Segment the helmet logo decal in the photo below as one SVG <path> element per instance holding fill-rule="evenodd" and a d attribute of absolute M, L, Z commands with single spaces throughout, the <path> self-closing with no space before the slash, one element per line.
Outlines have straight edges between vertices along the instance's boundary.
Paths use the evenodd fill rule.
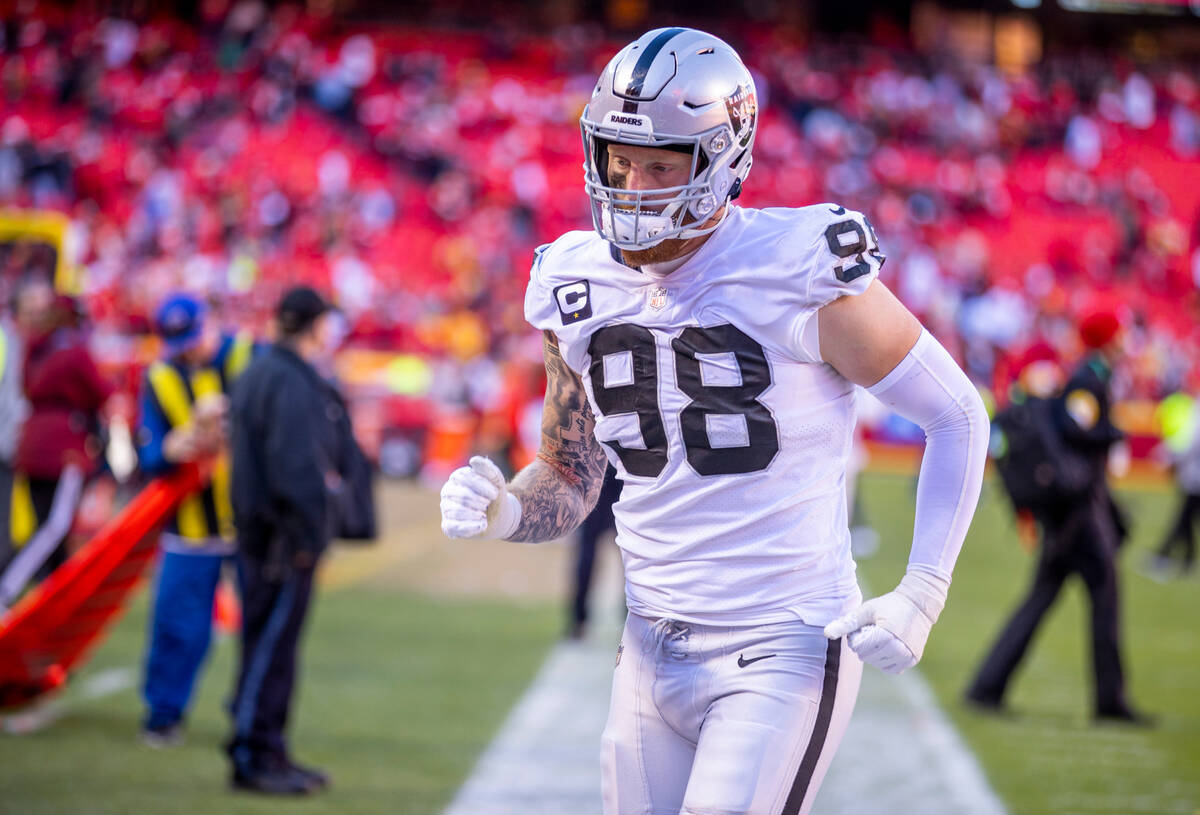
<path fill-rule="evenodd" d="M 610 111 L 604 116 L 603 125 L 623 131 L 634 132 L 641 134 L 652 134 L 653 127 L 651 119 L 647 116 L 614 111 Z"/>
<path fill-rule="evenodd" d="M 757 112 L 757 103 L 755 94 L 750 86 L 744 84 L 739 86 L 733 93 L 725 99 L 726 106 L 735 137 L 743 148 L 747 146 L 753 133 Z"/>

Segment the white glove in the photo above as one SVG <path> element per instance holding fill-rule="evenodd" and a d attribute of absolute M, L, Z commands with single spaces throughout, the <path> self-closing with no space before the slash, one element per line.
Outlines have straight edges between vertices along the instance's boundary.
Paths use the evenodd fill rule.
<path fill-rule="evenodd" d="M 906 573 L 894 591 L 867 601 L 852 612 L 834 621 L 824 628 L 826 638 L 835 639 L 848 635 L 848 645 L 862 660 L 888 673 L 897 674 L 913 666 L 920 660 L 931 629 L 944 606 L 950 582 L 929 572 L 912 570 Z"/>
<path fill-rule="evenodd" d="M 508 491 L 503 475 L 497 466 L 488 458 L 476 455 L 469 460 L 469 465 L 455 470 L 442 488 L 440 502 L 443 532 L 450 538 L 504 538 L 514 533 L 520 522 L 522 511 L 519 500 Z"/>

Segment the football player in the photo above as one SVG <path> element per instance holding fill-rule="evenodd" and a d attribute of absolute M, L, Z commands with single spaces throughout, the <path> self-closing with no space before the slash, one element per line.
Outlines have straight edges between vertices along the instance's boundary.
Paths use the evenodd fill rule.
<path fill-rule="evenodd" d="M 603 737 L 603 799 L 605 814 L 807 813 L 852 711 L 864 661 L 896 673 L 917 663 L 945 601 L 954 563 L 978 498 L 988 438 L 988 420 L 977 392 L 946 351 L 876 278 L 884 258 L 869 220 L 836 204 L 756 210 L 734 205 L 751 167 L 758 111 L 753 79 L 734 50 L 716 37 L 683 27 L 653 30 L 621 50 L 606 67 L 580 120 L 594 230 L 570 232 L 536 252 L 525 304 L 527 321 L 543 331 L 548 382 L 539 457 L 507 484 L 495 464 L 478 456 L 452 475 L 441 492 L 443 530 L 450 536 L 544 542 L 570 533 L 588 514 L 610 461 L 626 485 L 614 513 L 625 570 L 629 613 L 617 659 L 609 719 Z M 863 604 L 850 551 L 844 475 L 852 438 L 855 382 L 925 429 L 927 441 L 916 498 L 916 519 L 908 567 L 895 590 Z"/>

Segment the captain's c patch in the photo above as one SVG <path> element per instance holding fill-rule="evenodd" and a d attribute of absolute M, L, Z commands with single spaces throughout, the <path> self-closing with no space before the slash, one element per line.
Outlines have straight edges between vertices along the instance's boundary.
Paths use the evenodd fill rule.
<path fill-rule="evenodd" d="M 590 300 L 590 287 L 588 281 L 581 280 L 557 286 L 554 290 L 554 296 L 561 315 L 563 326 L 591 317 L 592 311 Z"/>

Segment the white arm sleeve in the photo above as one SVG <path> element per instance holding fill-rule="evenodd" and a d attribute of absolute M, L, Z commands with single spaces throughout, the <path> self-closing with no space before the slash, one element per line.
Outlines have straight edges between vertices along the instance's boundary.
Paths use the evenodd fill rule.
<path fill-rule="evenodd" d="M 979 393 L 943 346 L 924 329 L 915 345 L 897 367 L 868 390 L 897 414 L 919 425 L 925 431 L 927 443 L 918 480 L 913 540 L 908 566 L 909 572 L 922 572 L 948 584 L 980 494 L 989 438 L 989 421 Z"/>

